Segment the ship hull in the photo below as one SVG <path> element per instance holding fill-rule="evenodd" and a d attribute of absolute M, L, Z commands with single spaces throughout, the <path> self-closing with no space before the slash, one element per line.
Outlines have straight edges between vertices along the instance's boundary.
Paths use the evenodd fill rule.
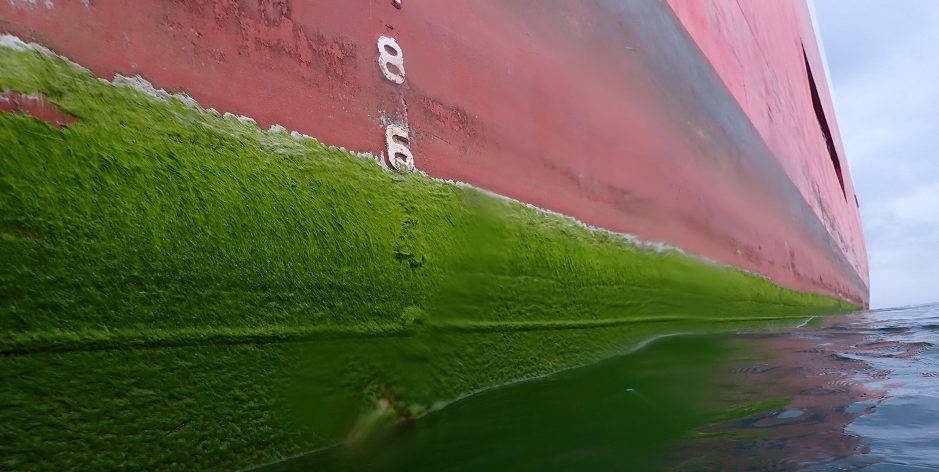
<path fill-rule="evenodd" d="M 865 306 L 868 298 L 866 257 L 855 198 L 839 141 L 832 158 L 813 103 L 813 76 L 825 121 L 839 138 L 819 56 L 805 5 L 747 5 L 748 11 L 724 2 L 675 2 L 675 11 L 665 2 L 468 2 L 462 3 L 410 0 L 399 9 L 383 0 L 285 2 L 143 1 L 58 2 L 51 7 L 20 2 L 0 6 L 3 29 L 52 48 L 104 77 L 141 75 L 159 88 L 187 93 L 204 106 L 251 117 L 263 127 L 279 124 L 339 147 L 378 154 L 385 151 L 385 127 L 392 122 L 409 129 L 416 167 L 432 176 L 464 182 L 607 229 L 673 245 L 688 252 L 763 275 L 788 288 L 830 294 Z M 386 79 L 378 68 L 376 42 L 381 36 L 394 37 L 404 52 L 406 79 L 401 85 Z"/>
<path fill-rule="evenodd" d="M 628 351 L 649 338 L 673 333 L 763 328 L 856 309 L 868 303 L 867 268 L 856 203 L 808 13 L 798 2 L 526 1 L 503 2 L 214 0 L 0 1 L 0 110 L 0 237 L 0 359 L 4 469 L 229 469 L 253 466 L 343 442 L 356 442 L 391 421 L 404 421 L 474 392 L 584 364 Z"/>

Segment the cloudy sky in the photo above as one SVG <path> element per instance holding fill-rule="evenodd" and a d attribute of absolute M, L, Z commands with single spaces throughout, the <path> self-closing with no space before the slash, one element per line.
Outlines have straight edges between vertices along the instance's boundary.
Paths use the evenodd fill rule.
<path fill-rule="evenodd" d="M 838 121 L 860 203 L 870 262 L 872 307 L 888 307 L 939 301 L 939 0 L 814 0 L 817 19 L 828 61 Z"/>

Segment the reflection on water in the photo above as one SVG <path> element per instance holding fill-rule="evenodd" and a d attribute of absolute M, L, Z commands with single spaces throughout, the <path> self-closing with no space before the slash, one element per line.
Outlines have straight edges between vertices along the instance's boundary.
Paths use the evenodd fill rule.
<path fill-rule="evenodd" d="M 493 389 L 462 400 L 423 417 L 395 425 L 358 442 L 322 450 L 266 467 L 266 471 L 311 470 L 661 470 L 710 471 L 863 470 L 868 471 L 939 470 L 939 353 L 931 350 L 939 327 L 939 305 L 849 315 L 829 319 L 817 326 L 720 336 L 677 336 L 660 339 L 635 353 L 544 378 Z"/>
<path fill-rule="evenodd" d="M 870 390 L 881 392 L 881 401 L 869 404 L 873 413 L 858 418 L 848 426 L 847 433 L 859 436 L 867 449 L 880 462 L 863 470 L 870 472 L 939 470 L 939 349 L 932 349 L 939 338 L 939 304 L 908 309 L 884 311 L 872 314 L 872 321 L 866 328 L 868 334 L 864 343 L 848 354 L 860 357 L 869 365 L 868 378 L 863 379 Z"/>

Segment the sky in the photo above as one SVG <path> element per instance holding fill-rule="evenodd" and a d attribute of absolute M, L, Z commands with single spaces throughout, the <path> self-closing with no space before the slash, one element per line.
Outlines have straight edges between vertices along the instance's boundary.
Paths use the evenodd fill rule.
<path fill-rule="evenodd" d="M 828 63 L 838 122 L 860 206 L 870 264 L 871 307 L 882 308 L 939 301 L 939 0 L 815 0 L 816 17 Z"/>

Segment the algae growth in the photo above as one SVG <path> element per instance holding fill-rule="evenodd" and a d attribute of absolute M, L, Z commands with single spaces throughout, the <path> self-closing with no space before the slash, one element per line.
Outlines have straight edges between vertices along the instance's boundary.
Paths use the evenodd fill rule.
<path fill-rule="evenodd" d="M 26 47 L 0 47 L 0 90 L 43 95 L 76 122 L 59 128 L 29 116 L 0 112 L 0 328 L 0 395 L 0 468 L 50 470 L 72 468 L 229 469 L 261 463 L 345 440 L 363 415 L 382 404 L 396 419 L 416 415 L 440 402 L 504 382 L 540 375 L 614 355 L 653 335 L 668 332 L 747 327 L 853 309 L 841 300 L 779 288 L 763 278 L 709 264 L 679 253 L 637 247 L 627 238 L 582 227 L 572 221 L 418 174 L 400 175 L 384 171 L 370 160 L 299 136 L 265 131 L 233 117 L 223 117 L 176 98 L 147 95 L 132 87 L 111 84 L 60 58 Z"/>

